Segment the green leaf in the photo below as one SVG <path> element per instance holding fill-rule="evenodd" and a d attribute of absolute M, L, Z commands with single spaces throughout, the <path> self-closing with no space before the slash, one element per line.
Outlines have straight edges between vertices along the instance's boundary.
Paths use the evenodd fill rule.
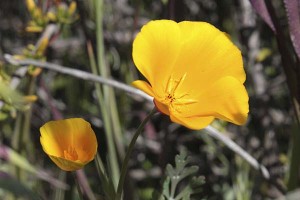
<path fill-rule="evenodd" d="M 189 166 L 191 159 L 187 154 L 186 150 L 182 150 L 179 155 L 176 155 L 175 160 L 175 167 L 170 164 L 167 164 L 165 172 L 167 176 L 164 181 L 163 184 L 162 192 L 156 192 L 153 196 L 155 200 L 171 199 L 180 200 L 189 200 L 192 194 L 198 193 L 202 191 L 201 187 L 205 181 L 204 177 L 193 177 L 197 172 L 199 168 L 198 166 Z M 178 183 L 182 181 L 183 179 L 187 179 L 187 185 L 182 188 L 176 195 L 175 193 L 178 189 L 177 187 Z"/>
<path fill-rule="evenodd" d="M 5 83 L 0 81 L 0 99 L 4 101 L 6 103 L 13 106 L 15 108 L 21 110 L 26 110 L 28 107 L 28 101 L 26 101 L 26 98 L 17 91 L 11 88 L 6 84 Z"/>

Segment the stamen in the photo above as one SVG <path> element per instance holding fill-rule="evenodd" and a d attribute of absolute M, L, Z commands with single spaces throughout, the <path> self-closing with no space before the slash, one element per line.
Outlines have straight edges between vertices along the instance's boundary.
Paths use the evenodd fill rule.
<path fill-rule="evenodd" d="M 76 148 L 74 148 L 70 146 L 69 145 L 68 150 L 64 150 L 64 158 L 66 158 L 68 160 L 72 160 L 74 161 L 78 159 L 78 155 L 75 149 Z"/>
<path fill-rule="evenodd" d="M 187 75 L 187 73 L 186 73 L 179 79 L 175 79 L 173 75 L 173 73 L 169 78 L 165 89 L 165 93 L 166 95 L 163 101 L 163 103 L 164 103 L 169 106 L 169 109 L 177 112 L 181 112 L 189 108 L 184 105 L 189 105 L 197 102 L 197 100 L 190 98 L 187 97 L 190 96 L 189 93 L 185 92 L 187 93 L 178 94 L 178 91 L 176 95 L 176 93 L 177 89 L 182 85 Z"/>
<path fill-rule="evenodd" d="M 176 105 L 188 105 L 192 104 L 197 103 L 197 100 L 191 99 L 179 99 L 175 102 L 173 103 Z"/>
<path fill-rule="evenodd" d="M 165 93 L 169 93 L 168 94 L 172 93 L 173 83 L 174 81 L 173 76 L 172 74 L 168 80 L 167 85 L 165 91 Z"/>
<path fill-rule="evenodd" d="M 177 81 L 175 79 L 175 84 L 176 84 L 173 90 L 174 93 L 176 89 L 182 84 L 186 77 L 186 73 L 179 79 L 181 80 Z"/>

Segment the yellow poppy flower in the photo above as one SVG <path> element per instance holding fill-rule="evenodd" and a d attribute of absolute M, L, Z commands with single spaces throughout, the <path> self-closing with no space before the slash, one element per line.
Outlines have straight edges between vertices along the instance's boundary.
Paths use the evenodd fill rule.
<path fill-rule="evenodd" d="M 95 155 L 97 151 L 97 140 L 94 132 L 91 127 L 90 123 L 80 118 L 70 118 L 70 119 L 51 121 L 43 125 L 40 129 L 41 136 L 40 141 L 44 151 L 57 166 L 66 171 L 72 171 L 80 169 L 89 162 L 93 160 Z"/>
<path fill-rule="evenodd" d="M 247 118 L 249 109 L 248 102 L 248 94 L 243 84 L 246 79 L 241 53 L 237 47 L 231 42 L 227 35 L 208 23 L 202 22 L 192 22 L 186 21 L 178 23 L 170 20 L 159 20 L 155 21 L 151 21 L 143 27 L 136 37 L 133 43 L 133 59 L 136 66 L 148 82 L 140 80 L 134 81 L 132 84 L 154 98 L 154 102 L 159 111 L 169 116 L 173 122 L 178 123 L 192 129 L 200 129 L 206 127 L 216 118 L 224 120 L 240 125 L 244 124 Z"/>

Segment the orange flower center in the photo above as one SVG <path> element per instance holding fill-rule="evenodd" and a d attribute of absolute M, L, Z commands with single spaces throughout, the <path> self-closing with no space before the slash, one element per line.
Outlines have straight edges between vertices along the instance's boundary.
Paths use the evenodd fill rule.
<path fill-rule="evenodd" d="M 76 161 L 78 159 L 78 155 L 74 147 L 70 146 L 69 146 L 67 150 L 64 150 L 64 158 L 68 160 Z"/>
<path fill-rule="evenodd" d="M 183 83 L 186 77 L 186 72 L 181 78 L 177 79 L 174 78 L 173 75 L 171 75 L 168 81 L 165 91 L 165 96 L 163 100 L 162 98 L 162 103 L 163 103 L 168 106 L 170 110 L 178 112 L 183 112 L 182 108 L 186 105 L 192 104 L 197 102 L 197 100 L 188 97 L 190 96 L 189 93 L 186 92 L 181 94 L 175 91 L 183 84 Z"/>

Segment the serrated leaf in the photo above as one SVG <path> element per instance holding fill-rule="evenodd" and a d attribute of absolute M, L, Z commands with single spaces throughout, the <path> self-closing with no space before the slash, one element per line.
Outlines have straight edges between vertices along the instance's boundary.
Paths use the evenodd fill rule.
<path fill-rule="evenodd" d="M 166 177 L 166 178 L 163 184 L 163 190 L 162 194 L 166 197 L 169 198 L 170 196 L 170 190 L 169 192 L 170 188 L 170 184 L 171 180 L 170 177 Z"/>
<path fill-rule="evenodd" d="M 173 194 L 176 190 L 177 184 L 183 180 L 184 179 L 186 179 L 197 172 L 199 168 L 198 166 L 191 166 L 187 167 L 191 160 L 191 157 L 187 156 L 187 152 L 183 150 L 179 153 L 181 154 L 175 156 L 175 167 L 170 164 L 167 165 L 166 168 L 165 172 L 167 176 L 163 183 L 163 189 L 162 194 L 161 192 L 159 197 L 159 192 L 155 194 L 156 199 L 161 198 L 159 200 L 167 199 L 186 200 L 190 199 L 191 194 L 200 192 L 201 190 L 200 186 L 204 183 L 204 178 L 202 177 L 194 177 L 190 179 L 192 180 L 187 180 L 188 183 L 177 195 Z M 172 185 L 172 193 L 170 190 Z M 172 196 L 175 195 L 176 197 Z"/>
<path fill-rule="evenodd" d="M 190 196 L 185 196 L 181 199 L 184 200 L 190 200 Z"/>
<path fill-rule="evenodd" d="M 182 189 L 180 193 L 177 195 L 175 199 L 187 200 L 187 199 L 189 200 L 192 192 L 192 190 L 190 186 L 191 185 L 188 185 L 183 188 L 185 189 Z"/>
<path fill-rule="evenodd" d="M 175 170 L 171 164 L 167 164 L 166 168 L 165 172 L 166 171 L 167 176 L 171 177 L 175 175 Z"/>
<path fill-rule="evenodd" d="M 191 181 L 191 186 L 194 187 L 200 186 L 204 184 L 205 182 L 205 178 L 202 176 L 198 176 L 200 177 L 193 177 Z"/>
<path fill-rule="evenodd" d="M 182 179 L 197 172 L 199 168 L 198 166 L 191 166 L 191 167 L 183 169 L 183 171 L 181 173 L 180 178 Z"/>
<path fill-rule="evenodd" d="M 180 157 L 176 157 L 175 165 L 176 167 L 176 171 L 180 171 L 185 167 L 186 163 L 184 158 Z"/>

